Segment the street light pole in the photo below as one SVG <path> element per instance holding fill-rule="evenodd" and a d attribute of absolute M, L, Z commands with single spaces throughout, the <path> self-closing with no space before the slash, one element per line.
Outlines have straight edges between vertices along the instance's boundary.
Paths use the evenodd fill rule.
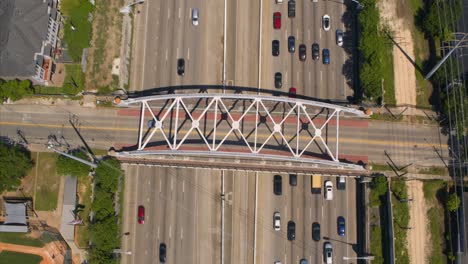
<path fill-rule="evenodd" d="M 136 1 L 125 6 L 120 9 L 120 13 L 125 14 L 129 14 L 131 11 L 130 7 L 137 4 L 141 4 L 144 3 L 145 0 L 139 0 L 137 1 Z"/>

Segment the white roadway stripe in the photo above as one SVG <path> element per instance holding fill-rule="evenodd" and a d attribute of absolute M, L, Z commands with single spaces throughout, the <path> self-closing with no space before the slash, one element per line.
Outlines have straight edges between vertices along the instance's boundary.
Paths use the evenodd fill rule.
<path fill-rule="evenodd" d="M 180 238 L 182 241 L 183 237 L 183 228 L 181 228 Z"/>
<path fill-rule="evenodd" d="M 162 190 L 162 181 L 160 177 L 159 185 L 160 187 L 159 191 L 161 194 Z"/>
<path fill-rule="evenodd" d="M 312 219 L 312 207 L 310 207 L 309 210 L 310 219 Z"/>
<path fill-rule="evenodd" d="M 165 59 L 167 62 L 168 58 L 168 49 L 166 49 L 165 55 Z"/>
<path fill-rule="evenodd" d="M 184 189 L 185 184 L 183 183 L 185 183 L 183 179 L 182 184 L 182 192 L 184 192 L 185 188 Z"/>
<path fill-rule="evenodd" d="M 187 60 L 191 59 L 190 58 L 190 48 L 188 48 L 187 51 Z"/>
<path fill-rule="evenodd" d="M 181 8 L 179 6 L 178 12 L 178 16 L 180 21 L 181 13 Z"/>
<path fill-rule="evenodd" d="M 321 39 L 321 35 L 322 31 L 320 28 L 319 33 L 319 39 Z"/>
<path fill-rule="evenodd" d="M 176 53 L 178 59 L 179 57 L 179 49 L 178 47 Z"/>
<path fill-rule="evenodd" d="M 173 178 L 171 176 L 171 190 L 173 190 Z"/>
<path fill-rule="evenodd" d="M 171 13 L 169 9 L 167 15 L 168 13 L 168 17 L 167 17 L 169 21 L 170 17 L 170 13 Z"/>
<path fill-rule="evenodd" d="M 297 78 L 296 78 L 299 83 L 299 70 L 297 73 Z"/>
<path fill-rule="evenodd" d="M 299 34 L 299 29 L 296 29 L 296 35 L 298 38 Z"/>
<path fill-rule="evenodd" d="M 160 228 L 158 225 L 157 232 L 157 238 L 159 241 L 160 235 Z"/>
<path fill-rule="evenodd" d="M 310 43 L 311 37 L 310 30 L 308 30 L 308 39 Z"/>
<path fill-rule="evenodd" d="M 172 227 L 170 224 L 169 231 L 169 238 L 171 238 L 171 235 Z"/>
<path fill-rule="evenodd" d="M 323 73 L 324 72 L 320 71 L 320 80 L 323 81 Z"/>

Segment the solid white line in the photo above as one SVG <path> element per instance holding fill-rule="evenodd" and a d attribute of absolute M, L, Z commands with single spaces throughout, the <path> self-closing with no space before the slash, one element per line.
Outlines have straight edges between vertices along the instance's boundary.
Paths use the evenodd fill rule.
<path fill-rule="evenodd" d="M 148 25 L 148 17 L 149 3 L 148 3 L 145 10 L 146 11 L 145 24 L 145 31 L 146 31 L 144 35 L 143 52 L 143 63 L 142 61 L 143 66 L 141 80 L 141 90 L 143 90 L 144 86 L 145 67 L 145 62 L 144 64 L 146 57 L 146 36 L 149 34 L 146 34 L 147 32 L 148 31 L 146 26 Z M 148 2 L 150 2 L 149 0 Z"/>
<path fill-rule="evenodd" d="M 227 0 L 224 0 L 224 17 L 223 24 L 224 22 L 223 29 L 223 69 L 222 82 L 225 86 L 226 78 L 226 48 L 227 42 L 226 38 L 227 38 L 226 32 L 227 24 L 226 20 L 227 18 Z M 225 92 L 223 88 L 223 93 Z"/>
<path fill-rule="evenodd" d="M 322 30 L 319 30 L 319 39 L 321 39 L 321 36 Z"/>

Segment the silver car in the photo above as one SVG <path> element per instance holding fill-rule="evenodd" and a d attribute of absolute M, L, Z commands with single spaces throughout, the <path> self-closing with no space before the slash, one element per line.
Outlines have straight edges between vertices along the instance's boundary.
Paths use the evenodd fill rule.
<path fill-rule="evenodd" d="M 273 218 L 273 222 L 274 230 L 279 231 L 280 229 L 281 224 L 281 220 L 280 213 L 276 211 L 277 212 L 274 212 Z"/>
<path fill-rule="evenodd" d="M 198 26 L 199 22 L 199 12 L 198 8 L 193 8 L 192 11 L 192 23 L 194 26 Z"/>
<path fill-rule="evenodd" d="M 336 44 L 341 47 L 343 44 L 343 31 L 341 29 L 337 29 L 336 32 Z"/>
<path fill-rule="evenodd" d="M 325 263 L 328 264 L 332 264 L 333 252 L 332 244 L 329 242 L 325 242 L 324 245 L 324 253 Z"/>

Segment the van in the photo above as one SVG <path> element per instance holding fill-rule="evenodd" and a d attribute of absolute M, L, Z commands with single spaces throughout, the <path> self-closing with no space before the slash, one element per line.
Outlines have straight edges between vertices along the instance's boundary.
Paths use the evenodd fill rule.
<path fill-rule="evenodd" d="M 198 26 L 199 22 L 199 12 L 198 8 L 193 8 L 192 11 L 192 23 L 194 26 Z"/>

